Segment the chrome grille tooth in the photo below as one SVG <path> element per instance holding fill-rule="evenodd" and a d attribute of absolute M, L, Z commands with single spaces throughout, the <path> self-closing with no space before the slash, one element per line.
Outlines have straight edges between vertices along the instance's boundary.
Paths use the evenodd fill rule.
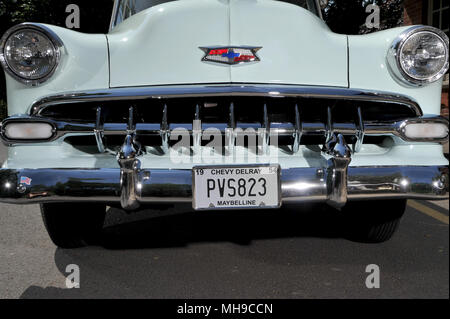
<path fill-rule="evenodd" d="M 231 102 L 229 108 L 229 127 L 233 129 L 237 128 L 236 127 L 235 110 L 234 104 L 235 103 Z"/>
<path fill-rule="evenodd" d="M 200 150 L 202 135 L 202 128 L 200 114 L 200 105 L 196 104 L 194 119 L 192 127 L 193 145 L 194 150 L 197 154 Z"/>
<path fill-rule="evenodd" d="M 293 153 L 297 153 L 299 150 L 301 139 L 303 132 L 303 127 L 298 106 L 298 104 L 295 104 L 295 124 L 294 143 L 293 141 L 292 149 Z"/>
<path fill-rule="evenodd" d="M 269 122 L 268 113 L 267 105 L 266 103 L 264 104 L 263 115 L 264 119 L 263 126 L 265 128 L 269 128 L 270 124 Z"/>
<path fill-rule="evenodd" d="M 129 107 L 129 115 L 127 123 L 127 129 L 125 141 L 129 138 L 133 147 L 135 148 L 136 152 L 136 156 L 142 155 L 142 150 L 141 145 L 140 143 L 136 141 L 136 135 L 137 129 L 136 131 L 135 112 L 135 108 L 136 107 L 133 106 Z"/>
<path fill-rule="evenodd" d="M 160 133 L 162 141 L 162 149 L 164 153 L 167 153 L 169 149 L 169 134 L 168 115 L 168 111 L 167 104 L 164 104 L 163 108 L 161 124 L 160 131 Z"/>
<path fill-rule="evenodd" d="M 360 152 L 363 142 L 365 134 L 365 126 L 362 115 L 362 110 L 360 106 L 358 106 L 357 109 L 356 131 L 355 135 L 356 139 L 356 141 L 353 146 L 354 153 Z"/>
<path fill-rule="evenodd" d="M 262 143 L 262 148 L 263 154 L 267 154 L 269 149 L 270 133 L 270 122 L 268 112 L 267 105 L 268 104 L 264 103 L 263 112 L 263 116 Z"/>
<path fill-rule="evenodd" d="M 104 124 L 105 120 L 102 111 L 102 107 L 98 106 L 96 112 L 96 122 L 95 126 L 94 133 L 96 140 L 98 151 L 101 153 L 105 153 L 106 151 L 104 135 Z"/>
<path fill-rule="evenodd" d="M 330 106 L 328 106 L 327 109 L 327 117 L 326 121 L 325 130 L 326 143 L 331 139 L 334 133 L 334 131 L 332 119 L 332 111 Z"/>
<path fill-rule="evenodd" d="M 134 107 L 132 106 L 130 107 L 129 108 L 128 116 L 127 129 L 128 133 L 134 133 L 136 130 L 136 126 L 134 112 Z"/>
<path fill-rule="evenodd" d="M 196 104 L 195 113 L 195 120 L 200 120 L 200 105 L 198 104 Z"/>
<path fill-rule="evenodd" d="M 234 150 L 235 141 L 236 137 L 235 132 L 236 125 L 235 112 L 234 104 L 235 103 L 231 102 L 229 108 L 229 121 L 228 126 L 226 129 L 226 139 L 228 142 L 228 147 L 230 153 Z"/>

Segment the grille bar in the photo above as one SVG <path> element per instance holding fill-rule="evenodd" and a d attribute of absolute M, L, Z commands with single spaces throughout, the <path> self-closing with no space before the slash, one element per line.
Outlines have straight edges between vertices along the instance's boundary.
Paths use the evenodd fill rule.
<path fill-rule="evenodd" d="M 268 104 L 264 104 L 263 117 L 264 117 L 263 124 L 263 129 L 261 133 L 263 135 L 262 138 L 263 140 L 262 145 L 263 149 L 263 153 L 266 154 L 268 153 L 269 146 L 270 132 L 270 122 L 268 114 L 267 105 Z"/>
<path fill-rule="evenodd" d="M 227 129 L 226 130 L 226 139 L 228 142 L 228 147 L 231 152 L 232 152 L 236 141 L 235 131 L 236 127 L 236 120 L 235 115 L 234 104 L 232 101 L 229 106 L 229 125 Z"/>
<path fill-rule="evenodd" d="M 356 124 L 357 124 L 355 135 L 356 139 L 356 141 L 354 144 L 354 151 L 356 152 L 360 152 L 364 139 L 365 133 L 365 129 L 364 122 L 362 116 L 362 111 L 360 106 L 358 106 L 357 111 L 357 120 Z"/>
<path fill-rule="evenodd" d="M 325 128 L 326 142 L 327 143 L 331 138 L 334 133 L 333 123 L 331 107 L 329 105 L 327 108 L 327 116 Z"/>
<path fill-rule="evenodd" d="M 167 109 L 167 104 L 164 104 L 162 118 L 161 122 L 160 133 L 162 140 L 162 148 L 165 153 L 169 150 L 169 128 L 167 116 L 168 108 Z"/>
<path fill-rule="evenodd" d="M 62 121 L 58 121 L 46 120 L 57 127 L 58 133 L 56 139 L 68 134 L 73 135 L 92 135 L 95 129 L 95 124 L 75 123 L 69 123 Z M 397 135 L 397 126 L 405 121 L 397 121 L 393 122 L 382 122 L 378 123 L 368 122 L 364 123 L 365 131 L 364 136 Z M 326 124 L 317 122 L 313 123 L 307 122 L 302 122 L 302 127 L 301 132 L 302 140 L 300 144 L 304 146 L 303 138 L 310 136 L 327 136 Z M 159 130 L 160 124 L 156 129 L 154 124 L 138 123 L 136 125 L 137 136 L 165 136 L 170 135 L 171 130 Z M 125 135 L 127 128 L 127 123 L 104 123 L 104 136 Z M 354 123 L 335 123 L 332 130 L 336 133 L 340 133 L 346 136 L 351 135 L 355 135 L 357 130 Z M 293 137 L 297 131 L 294 126 L 288 124 L 284 128 L 271 128 L 271 132 L 281 137 Z M 227 127 L 226 129 L 218 128 L 221 134 L 225 135 L 233 129 Z M 24 121 L 32 121 L 37 119 L 29 118 L 20 118 Z M 237 131 L 229 134 L 244 134 Z M 192 135 L 192 130 L 188 128 L 187 132 Z M 241 128 L 244 132 L 246 127 L 236 127 Z M 179 125 L 180 129 L 185 126 Z M 412 119 L 421 119 L 419 118 L 409 118 Z M 204 129 L 205 124 L 201 125 Z M 193 126 L 190 123 L 189 127 Z"/>
<path fill-rule="evenodd" d="M 292 149 L 293 153 L 297 153 L 299 151 L 300 143 L 303 132 L 303 128 L 302 121 L 301 121 L 299 109 L 297 104 L 295 104 L 295 126 L 294 141 L 292 147 Z"/>
<path fill-rule="evenodd" d="M 102 113 L 102 108 L 98 106 L 96 116 L 96 124 L 94 129 L 94 133 L 96 140 L 97 146 L 100 153 L 104 153 L 106 150 L 105 146 L 104 133 L 104 117 Z"/>

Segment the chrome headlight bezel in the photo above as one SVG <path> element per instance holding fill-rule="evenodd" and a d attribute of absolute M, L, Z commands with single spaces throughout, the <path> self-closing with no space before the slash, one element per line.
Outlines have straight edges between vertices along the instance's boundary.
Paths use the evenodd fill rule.
<path fill-rule="evenodd" d="M 62 52 L 64 45 L 62 41 L 54 31 L 44 25 L 35 23 L 22 23 L 11 28 L 0 38 L 0 63 L 8 74 L 13 78 L 19 82 L 29 86 L 37 86 L 49 80 L 55 73 L 61 63 Z M 32 79 L 24 77 L 16 73 L 10 66 L 5 55 L 5 46 L 9 38 L 13 35 L 25 30 L 37 31 L 47 38 L 53 45 L 55 57 L 55 64 L 49 72 L 40 78 Z"/>
<path fill-rule="evenodd" d="M 446 34 L 442 31 L 436 28 L 429 26 L 421 26 L 414 26 L 409 28 L 400 34 L 393 42 L 388 51 L 387 58 L 388 66 L 395 79 L 400 81 L 404 84 L 420 87 L 440 80 L 445 74 L 449 68 L 449 40 Z M 446 62 L 438 73 L 426 79 L 418 79 L 411 76 L 403 69 L 400 59 L 402 50 L 406 42 L 414 35 L 421 32 L 432 33 L 441 39 L 444 44 L 446 52 Z"/>

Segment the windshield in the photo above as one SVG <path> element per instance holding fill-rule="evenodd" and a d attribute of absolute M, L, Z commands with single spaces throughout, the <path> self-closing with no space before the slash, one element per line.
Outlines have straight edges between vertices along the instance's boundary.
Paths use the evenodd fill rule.
<path fill-rule="evenodd" d="M 116 0 L 111 27 L 112 28 L 133 15 L 139 12 L 154 6 L 165 3 L 169 2 L 178 1 L 182 0 Z M 280 1 L 289 3 L 297 5 L 306 9 L 310 11 L 319 16 L 319 13 L 316 0 L 273 0 L 276 1 Z"/>

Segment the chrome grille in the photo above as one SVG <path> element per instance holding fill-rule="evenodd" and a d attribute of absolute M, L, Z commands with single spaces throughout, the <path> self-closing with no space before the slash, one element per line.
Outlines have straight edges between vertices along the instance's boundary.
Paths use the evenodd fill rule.
<path fill-rule="evenodd" d="M 172 132 L 179 127 L 188 131 L 191 137 L 191 145 L 206 145 L 211 141 L 201 137 L 201 132 L 209 128 L 220 129 L 224 145 L 235 144 L 226 133 L 237 128 L 244 130 L 249 128 L 264 132 L 259 144 L 266 145 L 270 142 L 270 134 L 278 134 L 278 146 L 289 146 L 292 152 L 298 151 L 299 145 L 312 145 L 323 144 L 329 135 L 334 132 L 343 134 L 347 142 L 356 148 L 364 142 L 376 143 L 383 139 L 383 123 L 392 123 L 417 116 L 416 111 L 407 105 L 376 101 L 358 101 L 339 99 L 330 99 L 294 97 L 220 96 L 200 97 L 130 100 L 83 102 L 71 104 L 54 104 L 41 109 L 38 116 L 57 121 L 63 121 L 71 124 L 73 129 L 78 123 L 82 130 L 95 131 L 97 139 L 70 136 L 67 141 L 74 144 L 99 144 L 100 135 L 105 135 L 107 144 L 111 147 L 120 145 L 126 133 L 131 111 L 138 141 L 144 146 L 160 146 L 165 151 L 178 141 L 170 138 Z M 201 127 L 194 128 L 194 120 L 201 121 Z M 232 133 L 231 138 L 235 137 Z"/>

